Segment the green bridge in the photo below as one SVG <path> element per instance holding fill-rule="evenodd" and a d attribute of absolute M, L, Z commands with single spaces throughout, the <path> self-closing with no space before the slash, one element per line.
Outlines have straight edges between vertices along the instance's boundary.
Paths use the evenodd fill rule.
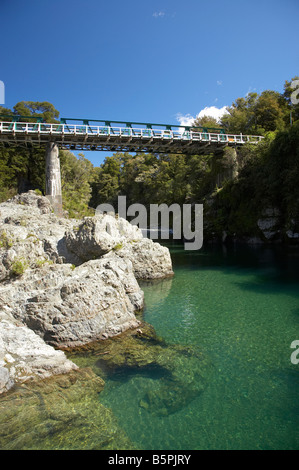
<path fill-rule="evenodd" d="M 61 118 L 59 123 L 46 123 L 40 117 L 12 115 L 0 115 L 0 146 L 9 147 L 46 148 L 46 195 L 51 201 L 57 214 L 62 212 L 62 206 L 59 149 L 94 151 L 165 153 L 194 154 L 202 154 L 222 151 L 227 146 L 236 148 L 248 143 L 255 144 L 261 141 L 262 137 L 239 134 L 227 134 L 224 129 L 200 127 L 182 126 L 170 124 L 145 123 L 128 121 L 95 120 L 89 119 Z"/>

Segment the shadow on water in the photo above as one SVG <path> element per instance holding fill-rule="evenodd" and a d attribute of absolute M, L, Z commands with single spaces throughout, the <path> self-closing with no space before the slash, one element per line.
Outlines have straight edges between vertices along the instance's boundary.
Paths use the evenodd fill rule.
<path fill-rule="evenodd" d="M 130 381 L 134 377 L 138 377 L 149 378 L 153 380 L 159 380 L 163 379 L 170 380 L 171 378 L 171 374 L 168 370 L 163 367 L 156 364 L 148 364 L 142 368 L 138 367 L 119 367 L 111 368 L 107 367 L 104 361 L 99 360 L 96 365 L 100 369 L 102 374 L 108 378 L 113 382 L 124 383 Z"/>
<path fill-rule="evenodd" d="M 277 246 L 234 244 L 227 245 L 215 244 L 206 244 L 200 250 L 194 251 L 185 251 L 183 243 L 166 242 L 164 241 L 163 245 L 168 247 L 171 253 L 174 269 L 179 269 L 185 267 L 192 269 L 220 269 L 225 270 L 229 275 L 229 268 L 238 269 L 238 275 L 246 274 L 250 270 L 260 276 L 265 280 L 276 280 L 283 283 L 299 281 L 299 246 Z"/>

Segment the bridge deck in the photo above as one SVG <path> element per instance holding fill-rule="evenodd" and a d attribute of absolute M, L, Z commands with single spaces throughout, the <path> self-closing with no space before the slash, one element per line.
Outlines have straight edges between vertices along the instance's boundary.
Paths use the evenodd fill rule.
<path fill-rule="evenodd" d="M 12 146 L 31 147 L 44 147 L 49 142 L 55 142 L 60 148 L 72 150 L 90 150 L 167 153 L 200 154 L 213 152 L 221 149 L 226 146 L 241 146 L 247 143 L 255 144 L 261 141 L 262 136 L 233 135 L 204 132 L 194 132 L 190 130 L 173 130 L 142 128 L 63 124 L 4 122 L 0 122 L 0 145 L 8 147 Z"/>

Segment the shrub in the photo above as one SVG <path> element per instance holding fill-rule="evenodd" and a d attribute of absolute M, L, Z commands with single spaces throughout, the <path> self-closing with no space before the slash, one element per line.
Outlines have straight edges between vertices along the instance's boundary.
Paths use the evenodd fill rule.
<path fill-rule="evenodd" d="M 13 246 L 13 242 L 11 238 L 10 239 L 5 231 L 2 231 L 0 235 L 0 248 L 9 248 Z"/>
<path fill-rule="evenodd" d="M 12 263 L 10 273 L 14 276 L 19 276 L 23 275 L 25 271 L 28 267 L 28 262 L 24 259 L 17 259 Z"/>

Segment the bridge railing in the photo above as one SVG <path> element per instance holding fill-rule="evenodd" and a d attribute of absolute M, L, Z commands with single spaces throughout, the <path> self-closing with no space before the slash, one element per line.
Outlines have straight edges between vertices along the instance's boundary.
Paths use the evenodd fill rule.
<path fill-rule="evenodd" d="M 202 132 L 196 132 L 189 130 L 171 130 L 144 128 L 122 127 L 98 126 L 70 124 L 31 123 L 13 122 L 0 122 L 0 135 L 7 135 L 11 134 L 61 136 L 65 137 L 70 136 L 87 136 L 98 137 L 105 136 L 108 138 L 119 137 L 121 141 L 138 139 L 147 140 L 154 140 L 159 139 L 171 141 L 210 142 L 222 144 L 233 143 L 244 144 L 248 142 L 253 143 L 258 143 L 263 137 L 259 136 L 239 135 Z"/>

